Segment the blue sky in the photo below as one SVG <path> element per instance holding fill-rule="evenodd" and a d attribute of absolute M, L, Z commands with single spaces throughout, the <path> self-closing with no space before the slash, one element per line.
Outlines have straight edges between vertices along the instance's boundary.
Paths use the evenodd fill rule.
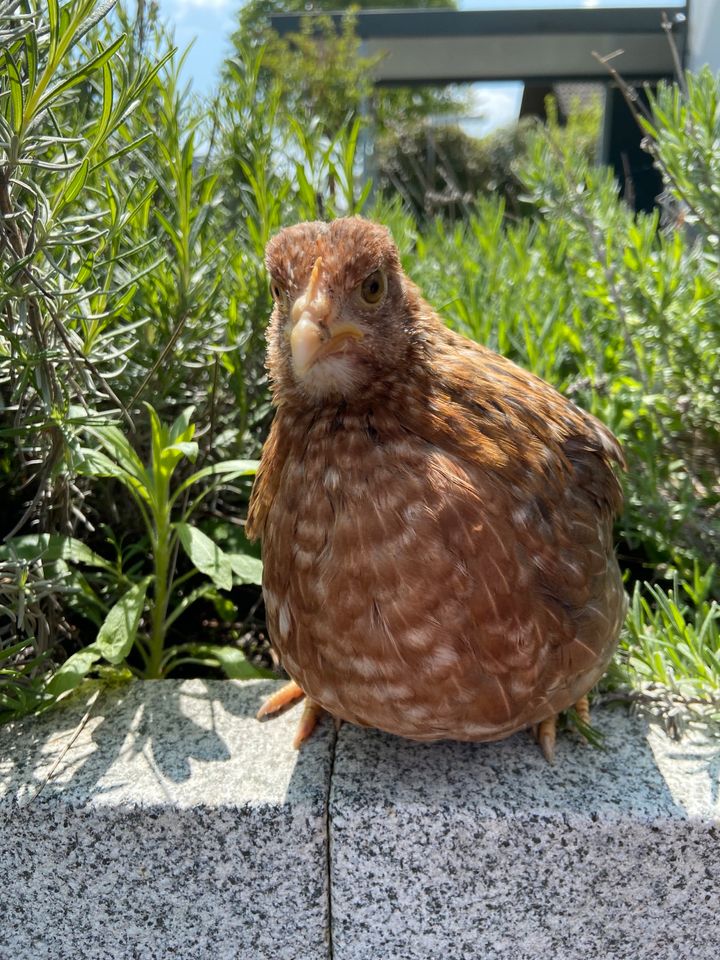
<path fill-rule="evenodd" d="M 161 14 L 174 29 L 177 46 L 182 50 L 194 39 L 194 45 L 185 63 L 185 73 L 198 93 L 206 93 L 211 90 L 218 75 L 220 64 L 229 51 L 228 37 L 237 23 L 237 12 L 242 4 L 236 0 L 159 0 Z M 474 113 L 485 118 L 475 126 L 474 133 L 480 133 L 514 119 L 519 111 L 521 87 L 518 83 L 474 84 Z M 654 6 L 658 0 L 557 0 L 460 0 L 459 7 L 466 10 L 491 8 L 500 9 L 542 7 L 562 8 L 591 7 Z M 378 7 L 382 7 L 382 0 L 378 0 Z"/>
<path fill-rule="evenodd" d="M 209 93 L 218 75 L 220 64 L 229 51 L 228 37 L 236 25 L 237 12 L 242 4 L 235 0 L 159 0 L 160 13 L 167 23 L 174 28 L 176 45 L 182 50 L 194 40 L 194 45 L 186 61 L 185 72 L 198 93 Z"/>

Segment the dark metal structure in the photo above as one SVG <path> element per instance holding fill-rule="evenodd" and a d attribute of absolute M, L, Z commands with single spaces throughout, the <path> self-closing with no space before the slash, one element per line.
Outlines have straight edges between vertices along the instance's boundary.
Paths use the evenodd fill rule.
<path fill-rule="evenodd" d="M 383 56 L 374 71 L 378 84 L 419 84 L 510 79 L 525 81 L 604 78 L 608 75 L 592 55 L 594 50 L 604 55 L 622 48 L 621 69 L 626 78 L 658 79 L 673 74 L 671 50 L 660 24 L 663 12 L 676 21 L 677 41 L 682 52 L 685 42 L 686 7 L 674 5 L 630 8 L 523 9 L 463 11 L 437 9 L 357 11 L 357 33 L 362 40 L 364 54 Z M 299 32 L 302 18 L 322 15 L 312 13 L 271 15 L 271 25 L 281 36 Z M 335 12 L 330 15 L 338 24 L 344 14 Z"/>
<path fill-rule="evenodd" d="M 606 85 L 606 111 L 602 159 L 613 166 L 621 183 L 631 183 L 636 207 L 648 209 L 661 189 L 660 177 L 640 147 L 640 134 L 618 90 L 609 81 L 607 70 L 592 53 L 604 56 L 621 51 L 612 63 L 629 83 L 656 82 L 674 77 L 675 67 L 672 51 L 662 24 L 664 13 L 673 25 L 673 39 L 682 62 L 687 46 L 687 9 L 686 5 L 671 4 L 648 7 L 551 9 L 521 9 L 465 11 L 435 9 L 358 11 L 355 16 L 364 56 L 380 55 L 373 72 L 377 85 L 440 85 L 457 82 L 516 80 L 525 83 L 524 106 L 533 112 L 542 101 L 542 94 L 559 82 L 600 82 Z M 320 14 L 273 14 L 270 24 L 282 36 L 300 32 L 302 19 Z M 331 13 L 332 19 L 339 25 L 344 14 Z"/>

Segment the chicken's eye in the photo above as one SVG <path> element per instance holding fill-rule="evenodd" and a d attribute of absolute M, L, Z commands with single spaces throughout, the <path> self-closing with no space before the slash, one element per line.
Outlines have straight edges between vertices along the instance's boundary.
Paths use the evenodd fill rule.
<path fill-rule="evenodd" d="M 284 306 L 286 304 L 287 294 L 283 287 L 276 281 L 272 280 L 270 284 L 270 290 L 273 300 L 277 303 Z"/>
<path fill-rule="evenodd" d="M 360 289 L 361 296 L 364 302 L 370 305 L 376 305 L 383 297 L 387 288 L 387 280 L 385 275 L 382 271 L 378 270 L 368 276 L 363 282 Z"/>

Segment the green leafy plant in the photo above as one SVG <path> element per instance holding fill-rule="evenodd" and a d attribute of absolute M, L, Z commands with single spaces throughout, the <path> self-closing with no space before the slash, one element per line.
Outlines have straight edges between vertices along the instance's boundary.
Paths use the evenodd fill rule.
<path fill-rule="evenodd" d="M 633 593 L 622 650 L 627 669 L 633 673 L 638 683 L 659 682 L 672 691 L 688 697 L 716 697 L 720 692 L 720 605 L 711 596 L 716 577 L 715 565 L 702 572 L 696 564 L 692 581 L 682 580 L 675 571 L 669 589 L 649 584 L 636 584 Z"/>
<path fill-rule="evenodd" d="M 714 564 L 704 570 L 696 563 L 689 579 L 684 579 L 674 570 L 669 586 L 635 583 L 625 629 L 617 656 L 603 685 L 611 691 L 605 697 L 610 700 L 619 699 L 634 703 L 660 717 L 671 734 L 679 737 L 690 724 L 700 724 L 715 732 L 720 721 L 720 605 L 711 595 L 717 591 L 717 572 Z"/>
<path fill-rule="evenodd" d="M 135 653 L 139 662 L 128 664 L 132 674 L 149 679 L 164 677 L 181 663 L 219 664 L 229 676 L 262 676 L 236 649 L 225 650 L 195 643 L 167 645 L 168 632 L 181 615 L 197 600 L 212 596 L 216 590 L 230 591 L 234 583 L 259 582 L 260 562 L 243 554 L 227 553 L 191 521 L 201 503 L 219 483 L 253 475 L 257 464 L 252 461 L 227 461 L 199 468 L 182 479 L 174 480 L 174 474 L 183 461 L 196 459 L 198 448 L 191 419 L 192 408 L 187 409 L 169 426 L 163 424 L 154 409 L 147 404 L 151 425 L 151 455 L 146 465 L 117 425 L 91 426 L 86 432 L 97 444 L 78 449 L 76 468 L 79 474 L 94 478 L 113 478 L 128 492 L 143 521 L 152 571 L 137 578 L 109 608 L 93 643 L 70 657 L 49 681 L 48 690 L 53 696 L 75 686 L 100 659 L 114 666 L 127 665 L 130 654 Z M 189 569 L 179 573 L 177 558 L 180 549 L 189 562 Z"/>
<path fill-rule="evenodd" d="M 0 722 L 39 710 L 50 700 L 45 691 L 45 680 L 47 672 L 47 660 L 51 650 L 50 627 L 46 614 L 46 602 L 50 599 L 56 600 L 56 589 L 52 578 L 46 577 L 41 565 L 24 559 L 6 548 L 0 548 L 0 613 L 2 617 L 0 631 Z"/>
<path fill-rule="evenodd" d="M 655 94 L 648 90 L 649 114 L 636 117 L 648 136 L 646 146 L 662 172 L 669 189 L 678 203 L 673 215 L 680 221 L 690 224 L 703 234 L 706 244 L 706 252 L 716 264 L 720 262 L 720 152 L 718 145 L 720 138 L 720 83 L 709 67 L 705 66 L 696 75 L 688 74 L 677 83 L 661 83 Z"/>
<path fill-rule="evenodd" d="M 110 382 L 128 346 L 127 331 L 116 322 L 134 295 L 137 286 L 125 268 L 132 251 L 124 228 L 142 212 L 148 198 L 136 184 L 119 192 L 105 175 L 115 163 L 141 149 L 151 136 L 148 132 L 129 140 L 124 137 L 128 122 L 163 63 L 144 63 L 131 75 L 123 58 L 128 39 L 124 33 L 94 44 L 87 39 L 113 4 L 101 6 L 96 0 L 73 0 L 63 5 L 53 0 L 42 10 L 34 2 L 12 3 L 3 18 L 4 31 L 0 67 L 8 82 L 0 100 L 0 199 L 2 242 L 0 285 L 0 384 L 6 408 L 14 413 L 13 423 L 1 425 L 0 437 L 15 449 L 21 466 L 15 480 L 34 485 L 35 496 L 16 528 L 38 511 L 60 504 L 68 517 L 68 491 L 58 467 L 66 451 L 67 434 L 63 427 L 72 403 L 120 403 Z M 39 461 L 45 465 L 41 471 L 31 469 Z"/>

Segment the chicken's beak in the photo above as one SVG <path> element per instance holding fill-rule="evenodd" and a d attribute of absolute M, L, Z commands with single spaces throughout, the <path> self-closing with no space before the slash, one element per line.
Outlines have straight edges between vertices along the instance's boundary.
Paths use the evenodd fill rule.
<path fill-rule="evenodd" d="M 292 325 L 290 336 L 293 366 L 298 376 L 304 376 L 317 360 L 343 349 L 349 340 L 359 340 L 363 338 L 363 332 L 352 323 L 338 323 L 335 308 L 321 282 L 322 258 L 317 257 L 306 290 L 295 302 L 292 308 L 290 317 Z"/>

